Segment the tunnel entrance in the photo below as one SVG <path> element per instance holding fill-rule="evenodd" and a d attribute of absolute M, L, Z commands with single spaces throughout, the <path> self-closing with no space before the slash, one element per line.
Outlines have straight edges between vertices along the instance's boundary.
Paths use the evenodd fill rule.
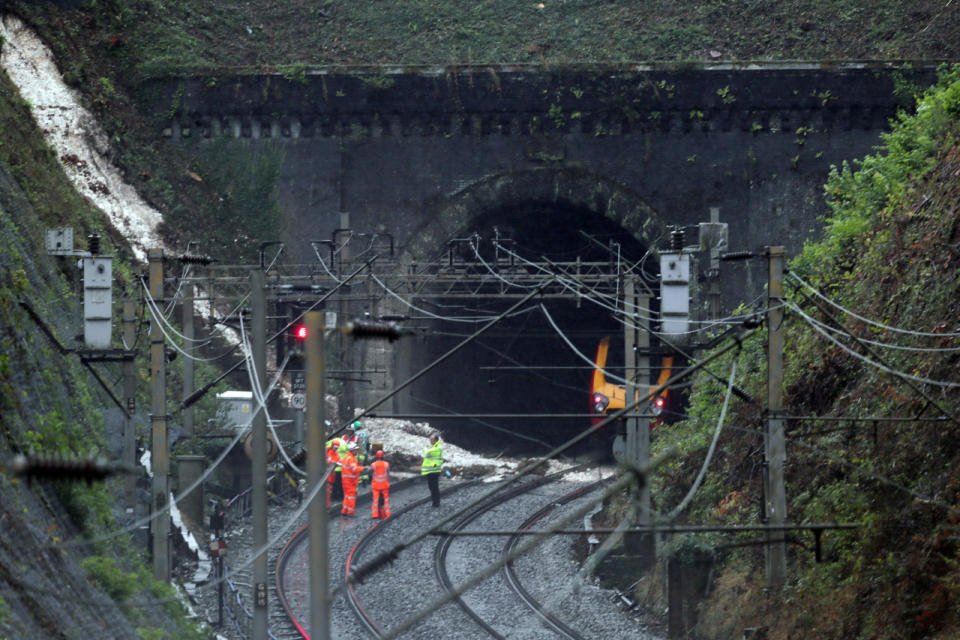
<path fill-rule="evenodd" d="M 485 288 L 470 298 L 437 296 L 416 301 L 434 317 L 424 324 L 415 345 L 409 351 L 410 371 L 419 371 L 510 307 L 530 289 L 531 275 L 566 270 L 568 283 L 577 283 L 576 269 L 598 264 L 611 276 L 603 294 L 586 291 L 579 300 L 570 289 L 552 289 L 543 296 L 532 299 L 412 385 L 406 400 L 408 412 L 432 416 L 429 422 L 442 430 L 448 440 L 476 451 L 532 455 L 543 453 L 587 428 L 593 356 L 602 337 L 612 337 L 608 367 L 623 375 L 623 327 L 618 317 L 623 273 L 636 274 L 655 291 L 659 268 L 648 247 L 614 221 L 581 205 L 534 201 L 500 207 L 474 219 L 448 246 L 447 266 L 456 271 L 493 274 L 502 295 Z M 574 453 L 609 452 L 613 429 L 582 442 Z M 477 414 L 503 414 L 497 417 L 477 417 Z M 462 417 L 442 418 L 442 414 L 458 414 Z"/>

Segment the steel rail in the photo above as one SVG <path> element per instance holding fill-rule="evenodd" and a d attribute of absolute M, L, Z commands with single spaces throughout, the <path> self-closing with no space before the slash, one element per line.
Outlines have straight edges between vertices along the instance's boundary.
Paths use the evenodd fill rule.
<path fill-rule="evenodd" d="M 354 559 L 358 557 L 376 536 L 381 535 L 385 530 L 385 525 L 391 522 L 396 522 L 395 518 L 405 515 L 416 508 L 422 506 L 431 501 L 431 497 L 427 496 L 411 503 L 392 513 L 390 517 L 376 523 L 356 541 L 347 556 L 345 570 L 345 578 L 349 578 Z M 346 586 L 347 602 L 361 624 L 373 635 L 377 638 L 383 637 L 385 632 L 364 607 L 352 581 L 345 580 Z M 475 484 L 479 480 L 473 480 L 443 489 L 440 495 L 447 496 Z M 409 478 L 411 484 L 415 481 L 419 481 L 420 477 Z"/>
<path fill-rule="evenodd" d="M 461 529 L 482 515 L 518 496 L 560 479 L 563 475 L 576 470 L 581 470 L 593 465 L 586 463 L 544 476 L 535 478 L 522 484 L 518 485 L 507 491 L 490 496 L 474 505 L 473 508 L 463 513 L 461 518 L 451 526 L 454 531 Z M 454 593 L 454 586 L 446 570 L 446 557 L 453 541 L 453 537 L 446 537 L 436 545 L 434 556 L 434 567 L 440 584 L 464 612 L 492 637 L 500 639 L 506 638 L 479 615 L 458 595 Z"/>
<path fill-rule="evenodd" d="M 494 496 L 483 503 L 477 505 L 451 526 L 455 530 L 462 528 L 480 516 L 516 497 L 557 479 L 558 477 L 544 476 L 514 487 L 508 491 Z M 434 567 L 437 578 L 445 592 L 451 595 L 455 589 L 446 568 L 446 558 L 453 541 L 453 537 L 446 537 L 437 544 L 434 553 Z M 485 620 L 458 595 L 453 595 L 452 598 L 462 610 L 490 636 L 499 640 L 506 640 L 506 636 L 502 635 L 489 623 Z"/>
<path fill-rule="evenodd" d="M 555 630 L 558 634 L 571 640 L 584 640 L 584 636 L 567 625 L 556 616 L 547 611 L 546 607 L 532 596 L 523 586 L 516 573 L 513 560 L 504 561 L 503 572 L 507 584 L 528 607 L 548 625 Z M 606 481 L 600 480 L 574 490 L 558 499 L 551 502 L 533 514 L 519 526 L 521 530 L 527 530 L 559 507 L 596 489 L 603 485 Z M 511 557 L 521 538 L 520 534 L 509 538 L 504 547 L 502 555 L 507 558 Z"/>
<path fill-rule="evenodd" d="M 304 640 L 309 640 L 310 636 L 296 617 L 291 607 L 284 583 L 285 573 L 291 557 L 296 549 L 308 539 L 309 524 L 304 524 L 284 545 L 277 557 L 275 571 L 275 586 L 278 598 L 284 611 L 292 624 Z M 419 479 L 418 475 L 393 482 L 393 488 L 404 489 L 415 484 Z M 333 516 L 339 513 L 343 502 L 332 503 L 328 513 Z M 358 504 L 365 504 L 370 495 L 366 493 L 358 497 Z M 321 499 L 319 493 L 314 499 Z"/>

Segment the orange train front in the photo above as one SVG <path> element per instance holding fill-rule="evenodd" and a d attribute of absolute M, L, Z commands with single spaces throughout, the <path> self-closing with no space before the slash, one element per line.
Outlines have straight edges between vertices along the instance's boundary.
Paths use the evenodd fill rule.
<path fill-rule="evenodd" d="M 592 377 L 590 400 L 590 413 L 598 416 L 591 419 L 593 425 L 597 425 L 610 410 L 615 411 L 626 407 L 626 388 L 609 382 L 605 379 L 604 368 L 606 364 L 609 347 L 609 336 L 603 338 L 598 345 L 594 362 L 595 366 Z M 661 368 L 657 384 L 650 388 L 650 393 L 663 384 L 671 375 L 673 364 L 673 356 L 663 356 L 661 364 Z M 669 389 L 663 389 L 652 401 L 650 407 L 652 413 L 657 417 L 666 406 L 669 396 Z M 659 418 L 655 418 L 650 425 L 659 422 Z"/>

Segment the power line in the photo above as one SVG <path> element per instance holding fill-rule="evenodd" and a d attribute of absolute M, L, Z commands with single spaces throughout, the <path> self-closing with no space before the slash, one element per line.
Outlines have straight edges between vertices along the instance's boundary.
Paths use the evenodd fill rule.
<path fill-rule="evenodd" d="M 940 338 L 947 337 L 956 337 L 960 336 L 960 332 L 948 333 L 943 333 L 923 332 L 898 328 L 878 322 L 858 314 L 844 307 L 837 302 L 827 297 L 814 287 L 802 279 L 798 274 L 791 270 L 786 273 L 819 298 L 825 302 L 846 314 L 858 319 L 868 324 L 895 332 L 909 335 Z"/>

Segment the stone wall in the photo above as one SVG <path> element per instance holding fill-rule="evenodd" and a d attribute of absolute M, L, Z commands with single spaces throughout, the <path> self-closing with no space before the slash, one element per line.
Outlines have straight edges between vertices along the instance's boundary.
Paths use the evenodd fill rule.
<path fill-rule="evenodd" d="M 687 225 L 708 219 L 709 207 L 720 207 L 720 220 L 730 224 L 731 249 L 751 249 L 781 243 L 793 254 L 818 227 L 817 217 L 824 213 L 821 187 L 831 166 L 869 154 L 890 119 L 905 102 L 894 93 L 897 81 L 927 83 L 934 77 L 929 67 L 907 72 L 886 64 L 719 66 L 580 66 L 550 69 L 523 66 L 354 69 L 341 72 L 235 77 L 211 76 L 151 81 L 143 90 L 144 108 L 155 117 L 158 129 L 181 145 L 201 145 L 215 138 L 233 138 L 239 148 L 278 144 L 285 155 L 279 193 L 288 220 L 289 251 L 307 261 L 313 257 L 302 230 L 313 239 L 329 239 L 346 211 L 356 232 L 391 233 L 399 248 L 421 258 L 439 250 L 478 214 L 525 200 L 572 202 L 621 221 L 645 244 L 659 239 L 642 234 L 654 222 L 659 236 L 664 225 Z"/>
<path fill-rule="evenodd" d="M 935 78 L 930 67 L 857 64 L 819 65 L 759 65 L 639 66 L 383 68 L 251 77 L 206 76 L 152 81 L 143 87 L 143 107 L 170 142 L 191 147 L 225 142 L 239 153 L 279 149 L 283 155 L 278 194 L 286 217 L 287 256 L 303 262 L 316 260 L 308 240 L 331 240 L 345 225 L 360 233 L 390 235 L 401 265 L 415 258 L 421 264 L 445 255 L 448 239 L 462 237 L 481 220 L 496 215 L 500 220 L 533 204 L 541 211 L 572 210 L 606 218 L 634 238 L 640 248 L 667 248 L 669 227 L 709 221 L 712 206 L 729 226 L 729 250 L 760 250 L 769 245 L 785 245 L 789 258 L 817 233 L 824 212 L 823 185 L 831 167 L 870 154 L 899 108 L 907 106 L 897 85 L 928 84 Z M 466 364 L 490 364 L 481 355 L 470 354 L 413 387 L 410 396 L 445 398 L 442 388 L 464 389 L 462 411 L 504 405 L 505 393 L 524 386 L 485 384 Z M 721 288 L 725 311 L 759 298 L 767 281 L 764 262 L 722 263 Z M 367 386 L 388 389 L 452 345 L 433 340 L 408 346 L 389 376 Z M 385 353 L 344 353 L 348 367 L 385 367 Z M 586 401 L 566 393 L 569 411 L 582 411 Z M 524 398 L 516 398 L 515 410 L 529 410 Z M 547 212 L 541 223 L 545 229 L 556 224 Z M 577 229 L 568 229 L 570 243 L 572 248 Z M 355 304 L 352 313 L 370 311 Z M 366 402 L 360 388 L 356 404 Z"/>

